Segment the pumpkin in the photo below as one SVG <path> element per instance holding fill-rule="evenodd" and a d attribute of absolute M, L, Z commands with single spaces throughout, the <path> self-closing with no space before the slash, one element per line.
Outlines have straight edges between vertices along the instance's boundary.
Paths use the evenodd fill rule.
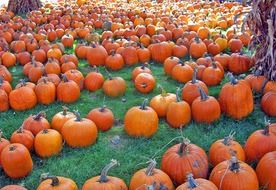
<path fill-rule="evenodd" d="M 125 183 L 122 179 L 116 177 L 110 176 L 107 175 L 110 169 L 118 165 L 118 162 L 115 160 L 111 160 L 111 162 L 103 168 L 103 169 L 100 176 L 93 177 L 87 180 L 84 184 L 82 188 L 82 190 L 91 190 L 89 189 L 98 190 L 102 190 L 109 189 L 109 188 L 113 190 L 126 190 L 128 189 Z"/>
<path fill-rule="evenodd" d="M 224 70 L 228 69 L 228 66 L 231 58 L 228 54 L 222 53 L 219 54 L 215 56 L 214 57 L 214 61 L 217 61 L 218 62 L 223 66 Z"/>
<path fill-rule="evenodd" d="M 110 55 L 106 58 L 105 63 L 106 67 L 111 69 L 112 70 L 118 70 L 122 69 L 125 63 L 124 64 L 124 60 L 121 54 L 118 54 L 114 52 L 116 51 L 112 51 L 111 55 Z"/>
<path fill-rule="evenodd" d="M 138 63 L 139 59 L 136 49 L 137 48 L 135 48 L 131 46 L 128 46 L 124 48 L 122 52 L 122 56 L 126 65 L 132 65 Z"/>
<path fill-rule="evenodd" d="M 168 43 L 169 42 L 162 42 L 160 43 L 156 43 L 151 45 L 151 47 L 148 47 L 151 53 L 153 61 L 155 61 L 159 63 L 163 63 L 168 57 L 172 56 L 172 49 Z"/>
<path fill-rule="evenodd" d="M 77 68 L 77 67 L 74 62 L 70 61 L 66 62 L 61 65 L 61 73 L 64 73 L 70 70 L 76 70 Z"/>
<path fill-rule="evenodd" d="M 28 75 L 28 77 L 30 81 L 30 82 L 37 83 L 38 80 L 43 76 L 44 70 L 44 66 L 36 64 L 34 64 L 34 66 L 30 68 Z"/>
<path fill-rule="evenodd" d="M 180 59 L 176 57 L 172 56 L 169 57 L 164 61 L 163 66 L 165 74 L 170 76 L 175 65 L 176 66 L 180 61 Z"/>
<path fill-rule="evenodd" d="M 137 189 L 146 190 L 148 189 L 144 186 L 146 185 L 150 185 L 154 182 L 156 186 L 155 189 L 159 189 L 162 184 L 167 190 L 173 190 L 174 188 L 173 184 L 170 178 L 166 173 L 161 170 L 156 168 L 156 164 L 157 164 L 155 160 L 151 160 L 149 165 L 147 168 L 141 169 L 138 171 L 132 176 L 130 181 L 129 190 L 135 190 Z"/>
<path fill-rule="evenodd" d="M 220 139 L 216 141 L 213 143 L 212 144 L 209 150 L 209 154 L 210 162 L 212 165 L 213 166 L 215 166 L 222 162 L 226 160 L 229 160 L 233 154 L 241 161 L 245 161 L 245 153 L 242 147 L 238 142 L 233 139 L 233 134 L 231 134 L 221 139 Z"/>
<path fill-rule="evenodd" d="M 168 106 L 167 108 L 166 119 L 169 125 L 174 128 L 179 128 L 184 126 L 190 122 L 191 118 L 191 110 L 190 106 L 187 102 L 183 101 L 181 101 L 180 94 L 180 90 L 178 87 L 176 94 L 176 102 L 171 102 Z"/>
<path fill-rule="evenodd" d="M 81 91 L 83 89 L 84 77 L 80 71 L 75 69 L 72 70 L 70 70 L 64 73 L 64 74 L 68 80 L 71 80 L 77 83 Z"/>
<path fill-rule="evenodd" d="M 97 68 L 96 67 L 95 71 L 89 72 L 86 76 L 84 80 L 84 85 L 85 89 L 86 89 L 93 92 L 94 91 L 95 91 L 101 88 L 104 82 L 104 78 L 102 74 L 99 72 Z"/>
<path fill-rule="evenodd" d="M 188 174 L 187 175 L 187 182 L 177 187 L 176 190 L 218 190 L 218 189 L 215 184 L 210 181 L 206 180 L 207 179 L 200 178 L 194 179 L 192 174 L 190 173 Z"/>
<path fill-rule="evenodd" d="M 37 186 L 37 190 L 52 190 L 56 189 L 63 190 L 78 190 L 78 188 L 75 182 L 72 180 L 71 179 L 59 176 L 52 176 L 46 175 L 48 176 L 42 176 L 42 180 L 38 187 Z"/>
<path fill-rule="evenodd" d="M 93 109 L 88 113 L 87 118 L 93 121 L 96 125 L 98 129 L 98 130 L 105 131 L 109 130 L 113 125 L 114 123 L 114 116 L 111 110 L 106 107 L 107 106 L 101 106 L 103 107 Z"/>
<path fill-rule="evenodd" d="M 141 43 L 140 46 L 140 47 L 141 48 L 137 49 L 137 54 L 139 62 L 144 63 L 150 61 L 151 57 L 151 53 L 149 49 L 144 47 Z"/>
<path fill-rule="evenodd" d="M 43 63 L 47 61 L 47 56 L 44 50 L 42 49 L 37 49 L 36 51 L 35 49 L 32 53 L 33 58 L 34 56 L 34 60 L 39 62 Z"/>
<path fill-rule="evenodd" d="M 1 165 L 1 154 L 4 148 L 10 144 L 9 140 L 6 139 L 2 137 L 3 133 L 0 129 L 0 167 Z"/>
<path fill-rule="evenodd" d="M 172 51 L 172 55 L 176 57 L 181 58 L 185 57 L 188 53 L 188 50 L 186 46 L 182 45 L 175 45 L 174 47 L 173 45 Z"/>
<path fill-rule="evenodd" d="M 73 118 L 75 118 L 75 117 L 74 113 L 68 111 L 68 108 L 64 106 L 62 106 L 63 110 L 63 111 L 56 113 L 53 117 L 51 123 L 51 127 L 61 133 L 62 129 L 63 126 L 65 122 Z"/>
<path fill-rule="evenodd" d="M 219 44 L 215 43 L 211 42 L 213 43 L 210 43 L 207 47 L 209 53 L 214 56 L 220 53 L 220 48 Z"/>
<path fill-rule="evenodd" d="M 62 51 L 58 48 L 52 48 L 48 50 L 47 53 L 47 58 L 50 59 L 48 58 L 53 58 L 59 60 L 60 60 L 60 59 L 62 56 Z"/>
<path fill-rule="evenodd" d="M 0 63 L 0 74 L 3 78 L 3 79 L 9 82 L 13 81 L 12 80 L 12 75 L 11 74 L 7 68 L 1 64 L 1 61 Z"/>
<path fill-rule="evenodd" d="M 200 96 L 198 89 L 200 86 L 203 89 L 206 94 L 208 94 L 208 88 L 205 83 L 199 80 L 196 80 L 197 75 L 198 71 L 197 67 L 194 71 L 192 80 L 187 82 L 182 89 L 182 99 L 190 105 L 192 105 L 193 101 L 198 97 Z"/>
<path fill-rule="evenodd" d="M 247 162 L 254 162 L 258 161 L 267 153 L 276 150 L 276 135 L 272 130 L 270 123 L 267 121 L 265 121 L 265 128 L 263 129 L 257 130 L 250 135 L 246 141 L 244 148 L 244 149 L 246 156 Z"/>
<path fill-rule="evenodd" d="M 154 77 L 150 74 L 148 73 L 142 73 L 138 74 L 135 78 L 134 83 L 135 87 L 139 92 L 144 93 L 148 93 L 150 92 L 154 89 L 155 85 L 156 82 Z"/>
<path fill-rule="evenodd" d="M 248 84 L 245 80 L 236 80 L 233 75 L 230 75 L 230 82 L 224 84 L 219 94 L 219 100 L 218 98 L 221 107 L 221 111 L 223 112 L 230 117 L 238 120 L 249 115 L 253 110 L 253 97 L 251 89 Z"/>
<path fill-rule="evenodd" d="M 6 52 L 2 54 L 1 58 L 2 60 L 2 64 L 8 68 L 14 66 L 16 62 L 16 56 L 13 54 L 9 52 Z"/>
<path fill-rule="evenodd" d="M 201 87 L 199 87 L 200 97 L 197 97 L 193 102 L 191 106 L 192 116 L 195 121 L 201 123 L 211 123 L 219 119 L 220 117 L 221 112 L 219 103 L 214 97 L 210 96 L 207 95 Z"/>
<path fill-rule="evenodd" d="M 89 64 L 92 66 L 96 65 L 97 66 L 104 65 L 105 63 L 105 61 L 108 56 L 108 54 L 106 50 L 103 46 L 99 45 L 92 44 L 92 46 L 88 47 L 87 48 L 87 53 L 86 58 Z"/>
<path fill-rule="evenodd" d="M 265 85 L 262 93 L 265 94 L 270 91 L 276 91 L 276 82 L 274 81 L 269 81 L 265 82 L 264 86 Z"/>
<path fill-rule="evenodd" d="M 210 86 L 214 86 L 220 84 L 220 83 L 222 80 L 224 76 L 224 72 L 219 68 L 217 64 L 219 64 L 216 62 L 212 62 L 211 66 L 210 66 L 205 69 L 204 70 L 202 74 L 202 80 L 206 85 Z"/>
<path fill-rule="evenodd" d="M 146 106 L 148 100 L 146 99 L 145 99 L 142 104 L 141 106 L 136 106 L 129 109 L 126 113 L 124 117 L 124 129 L 128 135 L 136 137 L 150 137 L 156 133 L 158 129 L 158 123 L 159 121 L 157 113 L 150 107 Z"/>
<path fill-rule="evenodd" d="M 50 127 L 50 125 L 47 119 L 46 120 L 46 116 L 45 112 L 42 111 L 35 115 L 31 115 L 26 119 L 24 121 L 22 125 L 23 125 L 23 129 L 31 131 L 34 136 L 38 133 L 44 129 L 49 129 Z"/>
<path fill-rule="evenodd" d="M 232 39 L 228 41 L 228 47 L 230 48 L 231 52 L 236 53 L 236 52 L 240 52 L 243 46 L 243 44 L 241 40 L 240 39 L 232 38 Z"/>
<path fill-rule="evenodd" d="M 45 129 L 41 131 L 35 136 L 34 143 L 34 148 L 37 155 L 43 158 L 50 157 L 57 154 L 61 151 L 62 147 L 62 138 L 61 134 L 57 131 L 53 129 Z"/>
<path fill-rule="evenodd" d="M 208 173 L 208 158 L 204 150 L 196 145 L 195 144 L 191 144 L 189 140 L 188 139 L 184 139 L 182 143 L 177 144 L 173 146 L 168 149 L 167 150 L 162 157 L 161 166 L 162 171 L 163 171 L 169 175 L 172 180 L 175 184 L 179 185 L 185 182 L 185 177 L 187 173 L 192 173 L 195 178 L 206 178 Z M 186 163 L 191 163 L 189 164 Z"/>
<path fill-rule="evenodd" d="M 80 96 L 80 88 L 77 83 L 72 80 L 68 80 L 66 76 L 64 74 L 61 81 L 57 87 L 57 100 L 58 100 L 65 103 L 71 103 L 76 101 Z"/>
<path fill-rule="evenodd" d="M 109 73 L 108 79 L 104 81 L 102 88 L 104 93 L 108 96 L 112 97 L 116 97 L 120 96 L 124 94 L 126 90 L 126 83 L 124 79 L 120 77 L 112 77 Z"/>
<path fill-rule="evenodd" d="M 23 66 L 23 74 L 27 76 L 29 75 L 31 69 L 35 67 L 42 68 L 43 68 L 43 64 L 40 62 L 36 61 L 34 57 L 33 56 L 32 60 Z"/>
<path fill-rule="evenodd" d="M 54 102 L 56 97 L 56 87 L 54 83 L 50 82 L 49 82 L 44 78 L 43 82 L 37 84 L 35 88 L 35 95 L 36 93 L 38 103 L 48 105 Z"/>
<path fill-rule="evenodd" d="M 33 167 L 33 163 L 32 159 L 28 150 L 24 145 L 16 143 L 14 143 L 9 145 L 4 148 L 1 154 L 1 163 L 4 171 L 6 175 L 13 179 L 16 179 L 21 178 L 26 176 L 31 172 Z"/>
<path fill-rule="evenodd" d="M 133 70 L 131 76 L 132 74 L 132 80 L 134 81 L 137 76 L 141 73 L 145 73 L 152 74 L 152 71 L 146 66 L 149 64 L 145 63 L 143 64 L 142 65 L 142 66 L 135 67 Z"/>
<path fill-rule="evenodd" d="M 247 72 L 251 67 L 252 66 L 251 59 L 250 57 L 241 53 L 233 53 L 232 55 L 231 53 L 230 60 L 228 66 L 229 71 L 234 73 L 235 74 L 241 74 Z"/>
<path fill-rule="evenodd" d="M 18 88 L 11 91 L 9 95 L 9 101 L 11 108 L 17 111 L 21 111 L 33 108 L 37 103 L 37 98 L 35 93 L 34 90 L 28 87 L 23 86 L 23 87 Z"/>
<path fill-rule="evenodd" d="M 28 130 L 23 129 L 23 126 L 22 126 L 12 134 L 10 139 L 11 143 L 18 143 L 23 145 L 30 151 L 34 150 L 33 149 L 34 139 L 34 135 Z"/>
<path fill-rule="evenodd" d="M 88 146 L 92 144 L 96 141 L 98 134 L 97 128 L 94 122 L 90 120 L 85 118 L 81 118 L 79 113 L 75 111 L 75 114 L 76 118 L 69 119 L 69 120 L 65 122 L 62 128 L 62 135 L 65 141 L 70 147 L 75 148 L 80 147 L 84 147 Z"/>
<path fill-rule="evenodd" d="M 49 59 L 48 60 L 48 61 L 45 65 L 44 70 L 45 68 L 45 73 L 48 74 L 55 74 L 59 75 L 61 73 L 61 69 L 58 61 L 51 58 Z"/>
<path fill-rule="evenodd" d="M 229 160 L 227 160 L 220 163 L 213 169 L 210 175 L 210 181 L 212 181 L 219 189 L 224 190 L 244 190 L 242 189 L 258 190 L 259 186 L 257 176 L 255 172 L 250 166 L 243 162 L 238 160 L 236 157 L 233 157 Z"/>
<path fill-rule="evenodd" d="M 0 78 L 0 89 L 5 91 L 8 96 L 9 94 L 12 90 L 11 84 L 7 81 L 5 80 L 4 79 L 1 75 Z"/>
<path fill-rule="evenodd" d="M 168 106 L 173 102 L 176 102 L 176 95 L 172 93 L 167 93 L 163 87 L 159 85 L 158 88 L 162 89 L 161 90 L 161 94 L 155 96 L 151 99 L 150 103 L 150 107 L 155 110 L 156 114 L 157 112 L 158 117 L 165 117 L 167 113 Z"/>
<path fill-rule="evenodd" d="M 0 89 L 0 112 L 4 112 L 8 110 L 9 108 L 9 97 L 8 95 L 4 90 Z"/>
<path fill-rule="evenodd" d="M 177 65 L 173 67 L 171 74 L 172 78 L 178 81 L 183 83 L 187 83 L 188 81 L 192 80 L 194 70 L 193 72 L 193 70 L 191 66 L 187 64 L 183 63 L 185 62 L 180 61 Z"/>
<path fill-rule="evenodd" d="M 264 155 L 259 162 L 257 166 L 256 171 L 259 180 L 260 186 L 261 186 L 268 190 L 272 190 L 276 188 L 275 169 L 274 169 L 276 166 L 276 151 L 272 151 Z"/>
<path fill-rule="evenodd" d="M 28 190 L 22 186 L 16 185 L 8 185 L 3 187 L 0 189 L 1 190 Z"/>
<path fill-rule="evenodd" d="M 65 34 L 63 37 L 62 35 L 61 42 L 64 46 L 65 47 L 72 47 L 73 45 L 74 40 L 73 36 L 69 34 Z"/>
<path fill-rule="evenodd" d="M 260 93 L 261 92 L 265 82 L 267 80 L 265 76 L 261 75 L 259 68 L 258 70 L 257 70 L 252 74 L 247 75 L 245 79 L 249 84 L 252 89 L 253 90 L 258 93 Z"/>
<path fill-rule="evenodd" d="M 261 100 L 261 107 L 264 112 L 268 115 L 272 117 L 276 117 L 276 91 L 270 91 L 263 95 L 263 96 Z"/>
<path fill-rule="evenodd" d="M 190 45 L 189 52 L 191 56 L 191 57 L 195 58 L 199 58 L 203 56 L 207 51 L 207 48 L 204 42 L 197 37 L 196 36 Z"/>

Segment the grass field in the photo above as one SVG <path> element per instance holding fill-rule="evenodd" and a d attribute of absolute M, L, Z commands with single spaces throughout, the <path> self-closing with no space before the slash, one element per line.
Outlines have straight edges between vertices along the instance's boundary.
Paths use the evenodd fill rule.
<path fill-rule="evenodd" d="M 145 162 L 151 157 L 155 156 L 159 163 L 163 153 L 167 148 L 161 148 L 172 139 L 182 134 L 196 144 L 208 151 L 210 144 L 214 141 L 227 135 L 232 131 L 236 133 L 235 137 L 239 142 L 243 144 L 250 133 L 259 128 L 263 128 L 263 119 L 265 115 L 260 109 L 258 97 L 255 101 L 256 105 L 253 113 L 245 119 L 240 121 L 235 121 L 227 117 L 223 116 L 215 123 L 211 125 L 204 125 L 192 122 L 182 130 L 169 128 L 164 119 L 161 119 L 158 131 L 151 139 L 137 138 L 132 138 L 126 135 L 123 128 L 123 121 L 124 115 L 130 107 L 140 104 L 144 98 L 151 98 L 160 93 L 157 89 L 146 95 L 141 94 L 136 91 L 131 81 L 131 72 L 134 67 L 127 67 L 117 72 L 111 72 L 113 76 L 122 76 L 127 82 L 128 87 L 125 96 L 120 98 L 105 98 L 105 103 L 113 112 L 116 118 L 116 125 L 111 130 L 104 133 L 100 132 L 98 138 L 97 143 L 87 148 L 75 149 L 69 148 L 65 144 L 62 151 L 59 155 L 46 159 L 40 159 L 33 154 L 34 166 L 33 172 L 26 178 L 19 180 L 12 180 L 5 176 L 2 169 L 0 173 L 0 187 L 7 184 L 21 184 L 31 190 L 35 190 L 39 183 L 41 173 L 48 173 L 72 178 L 81 187 L 88 178 L 99 174 L 102 168 L 112 159 L 116 159 L 120 162 L 120 166 L 111 171 L 110 175 L 113 175 L 124 179 L 127 184 L 135 171 L 146 166 Z M 62 103 L 56 102 L 49 106 L 37 105 L 34 109 L 23 112 L 14 112 L 12 109 L 4 113 L 0 113 L 0 126 L 3 131 L 5 137 L 9 138 L 12 132 L 17 129 L 28 116 L 43 110 L 47 113 L 47 119 L 50 121 L 53 115 L 61 110 Z M 101 89 L 93 94 L 85 90 L 81 94 L 81 98 L 76 102 L 72 104 L 66 105 L 71 110 L 79 110 L 83 118 L 93 108 L 101 106 L 104 99 L 104 95 Z M 150 67 L 156 79 L 158 84 L 162 85 L 168 92 L 175 92 L 177 87 L 182 87 L 183 84 L 178 83 L 164 75 L 162 64 L 151 64 Z M 22 76 L 22 67 L 17 66 L 10 69 L 14 77 L 13 85 L 17 83 Z M 81 60 L 79 64 L 79 68 L 85 76 L 90 70 L 86 61 Z M 227 80 L 225 78 L 220 86 L 209 88 L 210 95 L 217 97 L 221 87 Z M 114 137 L 120 139 L 118 144 L 114 144 Z M 169 146 L 179 142 L 174 140 Z M 101 72 L 106 76 L 105 71 L 101 68 Z M 72 50 L 67 51 L 72 53 Z"/>

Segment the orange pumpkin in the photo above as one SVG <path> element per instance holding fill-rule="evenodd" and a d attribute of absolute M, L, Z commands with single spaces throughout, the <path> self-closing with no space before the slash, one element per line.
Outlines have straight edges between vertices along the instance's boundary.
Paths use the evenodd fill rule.
<path fill-rule="evenodd" d="M 154 89 L 155 85 L 155 79 L 151 74 L 147 73 L 142 73 L 138 74 L 135 78 L 134 83 L 135 87 L 139 92 L 144 93 L 148 93 L 152 91 Z"/>
<path fill-rule="evenodd" d="M 110 129 L 113 125 L 114 121 L 114 116 L 111 110 L 107 108 L 105 107 L 107 106 L 104 106 L 100 108 L 96 108 L 92 110 L 88 113 L 87 118 L 93 121 L 96 125 L 98 129 L 102 131 L 106 131 Z"/>

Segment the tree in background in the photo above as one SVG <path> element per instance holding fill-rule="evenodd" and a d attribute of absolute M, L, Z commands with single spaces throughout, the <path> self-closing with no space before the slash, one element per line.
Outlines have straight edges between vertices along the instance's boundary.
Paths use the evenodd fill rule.
<path fill-rule="evenodd" d="M 16 14 L 21 13 L 25 13 L 29 12 L 33 10 L 36 10 L 42 6 L 42 4 L 40 0 L 9 0 L 8 6 L 7 10 L 10 11 L 14 12 Z"/>

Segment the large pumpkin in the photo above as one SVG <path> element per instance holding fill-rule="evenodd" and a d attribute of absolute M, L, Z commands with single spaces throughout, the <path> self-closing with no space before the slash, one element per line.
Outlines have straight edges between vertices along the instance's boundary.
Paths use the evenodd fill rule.
<path fill-rule="evenodd" d="M 72 180 L 68 178 L 57 176 L 47 176 L 49 175 L 41 177 L 43 178 L 41 182 L 37 188 L 37 190 L 78 190 L 78 188 L 75 182 Z"/>
<path fill-rule="evenodd" d="M 1 162 L 3 169 L 7 176 L 8 176 L 13 179 L 16 179 L 21 178 L 26 176 L 32 171 L 33 165 L 32 159 L 28 150 L 25 146 L 17 143 L 16 143 L 8 145 L 4 148 L 1 154 Z"/>
<path fill-rule="evenodd" d="M 69 146 L 74 148 L 79 147 L 84 147 L 88 146 L 92 144 L 96 141 L 98 134 L 97 128 L 93 121 L 90 120 L 85 118 L 81 118 L 79 113 L 75 111 L 76 118 L 73 118 L 64 123 L 63 127 L 62 128 L 62 135 L 65 141 Z"/>
<path fill-rule="evenodd" d="M 173 67 L 171 74 L 172 78 L 178 81 L 183 83 L 187 83 L 188 81 L 192 80 L 194 70 L 193 72 L 193 70 L 191 66 L 187 64 L 183 63 L 185 62 L 180 61 L 177 65 Z"/>
<path fill-rule="evenodd" d="M 87 48 L 87 53 L 86 57 L 88 62 L 92 67 L 94 65 L 98 66 L 106 64 L 105 63 L 105 61 L 108 56 L 108 54 L 106 50 L 103 46 L 99 45 L 91 44 L 93 45 Z"/>
<path fill-rule="evenodd" d="M 118 162 L 115 160 L 111 160 L 111 162 L 103 168 L 103 169 L 100 176 L 93 177 L 85 182 L 82 188 L 82 190 L 92 190 L 90 189 L 97 190 L 104 190 L 108 189 L 117 190 L 128 190 L 128 189 L 125 183 L 122 179 L 116 177 L 110 176 L 107 175 L 110 169 L 118 165 Z"/>
<path fill-rule="evenodd" d="M 258 164 L 256 170 L 257 175 L 259 180 L 260 186 L 261 186 L 268 190 L 272 190 L 276 189 L 276 176 L 275 172 L 276 164 L 276 151 L 272 151 L 264 155 Z"/>
<path fill-rule="evenodd" d="M 9 99 L 10 105 L 13 109 L 17 111 L 21 111 L 33 108 L 37 103 L 37 98 L 35 92 L 30 88 L 24 86 L 19 88 L 18 88 L 11 91 L 9 95 Z"/>
<path fill-rule="evenodd" d="M 244 149 L 246 154 L 246 158 L 248 162 L 254 162 L 259 161 L 262 157 L 264 155 L 269 152 L 274 151 L 276 150 L 276 134 L 270 128 L 272 125 L 267 122 L 264 124 L 266 125 L 264 129 L 257 130 L 250 135 L 247 140 L 245 144 Z"/>
<path fill-rule="evenodd" d="M 58 100 L 65 103 L 71 103 L 76 101 L 80 96 L 80 88 L 77 83 L 72 80 L 68 80 L 66 76 L 64 74 L 62 80 L 57 87 L 57 100 Z"/>
<path fill-rule="evenodd" d="M 163 42 L 159 43 L 156 43 L 151 45 L 149 48 L 151 52 L 152 58 L 153 60 L 159 63 L 160 63 L 164 64 L 163 63 L 168 57 L 172 56 L 172 49 L 169 44 L 168 42 Z"/>
<path fill-rule="evenodd" d="M 86 76 L 84 80 L 84 85 L 85 89 L 86 89 L 93 92 L 94 91 L 95 91 L 101 88 L 104 82 L 104 78 L 102 74 L 99 72 L 97 68 L 96 67 L 95 71 L 89 72 Z"/>
<path fill-rule="evenodd" d="M 210 181 L 206 180 L 207 179 L 200 178 L 194 179 L 192 174 L 190 173 L 188 174 L 187 175 L 187 182 L 177 187 L 176 190 L 218 190 L 218 189 L 215 184 Z"/>
<path fill-rule="evenodd" d="M 238 142 L 233 139 L 233 134 L 231 134 L 221 139 L 220 139 L 216 141 L 213 143 L 212 144 L 209 150 L 209 154 L 210 162 L 212 165 L 213 166 L 215 166 L 223 161 L 228 160 L 230 159 L 233 154 L 240 160 L 243 161 L 245 161 L 245 153 L 242 147 Z"/>
<path fill-rule="evenodd" d="M 185 182 L 185 177 L 187 173 L 192 173 L 195 178 L 206 178 L 208 174 L 208 158 L 204 150 L 196 145 L 195 144 L 191 144 L 189 140 L 185 139 L 184 139 L 182 143 L 177 144 L 169 148 L 164 154 L 162 158 L 161 167 L 162 170 L 169 175 L 172 180 L 175 184 L 179 185 Z"/>
<path fill-rule="evenodd" d="M 210 181 L 211 181 L 221 190 L 250 190 L 258 190 L 259 186 L 257 176 L 255 172 L 250 166 L 245 163 L 241 161 L 238 161 L 236 157 L 233 157 L 229 160 L 227 160 L 222 162 L 215 167 L 212 171 L 210 175 Z"/>
<path fill-rule="evenodd" d="M 251 89 L 248 84 L 245 80 L 236 80 L 231 74 L 230 81 L 231 82 L 224 84 L 219 94 L 219 101 L 221 108 L 222 112 L 223 112 L 230 117 L 234 118 L 235 119 L 240 119 L 245 117 L 249 115 L 253 110 L 253 97 Z"/>
<path fill-rule="evenodd" d="M 276 92 L 272 91 L 270 91 L 263 95 L 263 96 L 261 100 L 261 107 L 264 112 L 268 115 L 272 117 L 276 117 Z"/>
<path fill-rule="evenodd" d="M 142 169 L 138 171 L 132 176 L 130 181 L 129 190 L 134 190 L 138 189 L 142 190 L 146 190 L 148 189 L 144 186 L 146 185 L 150 185 L 155 182 L 156 184 L 156 189 L 160 188 L 161 184 L 168 190 L 173 190 L 174 188 L 173 184 L 170 178 L 166 173 L 159 169 L 155 168 L 157 163 L 156 162 L 155 160 L 151 160 L 149 166 L 146 168 Z"/>
<path fill-rule="evenodd" d="M 124 128 L 127 134 L 131 136 L 138 137 L 150 137 L 154 134 L 155 134 L 158 128 L 158 123 L 159 121 L 157 113 L 150 107 L 146 106 L 147 100 L 146 98 L 141 106 L 136 106 L 129 109 L 125 115 L 124 120 Z"/>

